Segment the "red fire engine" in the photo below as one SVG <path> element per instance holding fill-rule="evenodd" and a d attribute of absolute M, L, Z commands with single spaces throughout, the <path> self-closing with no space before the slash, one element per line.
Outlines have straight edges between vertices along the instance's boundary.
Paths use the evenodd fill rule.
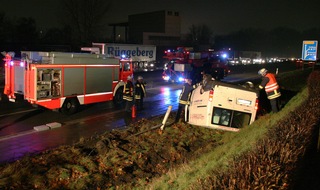
<path fill-rule="evenodd" d="M 23 95 L 24 99 L 34 105 L 38 105 L 53 110 L 59 110 L 66 114 L 72 114 L 76 112 L 81 105 L 113 100 L 116 104 L 122 104 L 123 87 L 128 75 L 133 75 L 133 70 L 132 63 L 127 60 L 122 60 L 114 58 L 108 58 L 102 55 L 97 55 L 85 53 L 49 52 L 39 52 L 27 51 L 21 53 L 21 59 L 18 60 L 7 54 L 5 58 L 5 83 L 4 92 L 8 97 L 10 101 L 15 102 L 18 95 Z"/>
<path fill-rule="evenodd" d="M 163 79 L 167 81 L 177 82 L 181 82 L 187 77 L 192 79 L 196 82 L 200 82 L 202 78 L 201 73 L 204 72 L 210 74 L 217 80 L 223 79 L 230 72 L 228 68 L 226 60 L 227 60 L 227 56 L 225 52 L 221 51 L 210 51 L 194 52 L 193 48 L 183 47 L 179 47 L 175 50 L 169 50 L 165 51 L 165 56 L 163 56 L 164 60 L 164 66 Z"/>

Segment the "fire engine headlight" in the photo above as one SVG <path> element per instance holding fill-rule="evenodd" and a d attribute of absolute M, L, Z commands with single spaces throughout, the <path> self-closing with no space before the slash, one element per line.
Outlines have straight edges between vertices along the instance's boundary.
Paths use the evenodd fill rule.
<path fill-rule="evenodd" d="M 223 54 L 222 56 L 223 58 L 227 58 L 227 54 Z"/>
<path fill-rule="evenodd" d="M 10 65 L 13 66 L 14 64 L 14 62 L 12 61 L 10 61 Z"/>
<path fill-rule="evenodd" d="M 24 67 L 24 62 L 21 61 L 20 63 L 20 67 Z"/>
<path fill-rule="evenodd" d="M 163 76 L 163 79 L 167 81 L 169 81 L 170 77 L 168 76 Z"/>

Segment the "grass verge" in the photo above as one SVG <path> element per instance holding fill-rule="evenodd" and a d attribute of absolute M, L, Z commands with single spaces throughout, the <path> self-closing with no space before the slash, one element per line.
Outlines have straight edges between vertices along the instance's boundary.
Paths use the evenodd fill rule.
<path fill-rule="evenodd" d="M 245 128 L 238 133 L 226 133 L 223 137 L 222 141 L 226 142 L 207 153 L 192 161 L 181 168 L 175 169 L 157 179 L 152 180 L 154 181 L 145 189 L 187 189 L 193 186 L 197 186 L 199 179 L 205 179 L 214 171 L 219 170 L 220 172 L 227 169 L 231 160 L 235 159 L 253 148 L 260 139 L 264 138 L 269 129 L 275 127 L 279 121 L 289 116 L 291 112 L 295 110 L 307 100 L 308 94 L 307 88 L 304 88 L 300 93 L 293 98 L 291 100 L 278 114 L 268 114 L 260 118 L 249 127 Z"/>

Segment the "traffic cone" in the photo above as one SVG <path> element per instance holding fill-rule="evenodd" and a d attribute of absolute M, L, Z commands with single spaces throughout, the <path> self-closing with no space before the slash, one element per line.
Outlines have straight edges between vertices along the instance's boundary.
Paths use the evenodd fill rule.
<path fill-rule="evenodd" d="M 132 118 L 135 118 L 136 116 L 136 106 L 134 104 L 132 107 Z"/>

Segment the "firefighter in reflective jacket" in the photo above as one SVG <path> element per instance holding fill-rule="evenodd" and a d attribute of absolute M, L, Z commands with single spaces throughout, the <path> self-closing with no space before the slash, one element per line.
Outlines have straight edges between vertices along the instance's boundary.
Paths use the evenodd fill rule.
<path fill-rule="evenodd" d="M 123 94 L 123 98 L 126 102 L 125 107 L 125 111 L 127 112 L 131 112 L 132 108 L 134 101 L 133 103 L 134 93 L 134 86 L 132 80 L 133 77 L 130 74 L 127 78 L 127 81 L 124 86 Z"/>
<path fill-rule="evenodd" d="M 275 113 L 279 111 L 279 106 L 278 104 L 279 100 L 278 100 L 281 95 L 280 90 L 280 88 L 278 84 L 274 74 L 270 73 L 264 68 L 263 68 L 258 71 L 258 74 L 262 76 L 262 81 L 260 85 L 259 84 L 259 89 L 263 89 L 264 88 L 271 105 L 272 111 L 273 112 Z"/>
<path fill-rule="evenodd" d="M 192 85 L 192 81 L 193 80 L 189 79 L 184 80 L 186 81 L 184 85 L 181 93 L 179 99 L 179 103 L 178 110 L 176 115 L 175 122 L 179 122 L 180 117 L 183 110 L 184 108 L 185 110 L 185 106 L 189 104 L 189 100 L 190 100 L 191 93 L 196 86 L 194 85 Z"/>
<path fill-rule="evenodd" d="M 135 84 L 135 97 L 137 108 L 137 110 L 142 110 L 143 108 L 143 100 L 146 95 L 145 84 L 143 81 L 143 77 L 142 76 L 138 76 L 137 80 Z"/>

